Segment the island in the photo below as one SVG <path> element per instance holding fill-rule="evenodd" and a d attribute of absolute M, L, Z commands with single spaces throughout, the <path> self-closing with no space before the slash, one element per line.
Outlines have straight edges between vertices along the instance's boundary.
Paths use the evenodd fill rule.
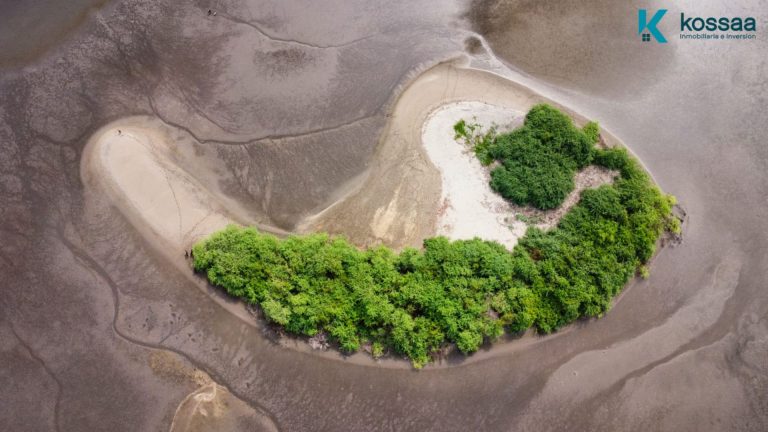
<path fill-rule="evenodd" d="M 615 180 L 596 188 L 581 189 L 575 202 L 553 227 L 544 230 L 521 214 L 517 221 L 529 225 L 511 248 L 493 239 L 476 238 L 452 240 L 442 235 L 426 239 L 421 248 L 406 247 L 398 251 L 384 245 L 359 248 L 343 237 L 319 233 L 278 237 L 255 228 L 230 225 L 193 246 L 193 268 L 230 295 L 261 308 L 267 319 L 290 333 L 310 337 L 323 333 L 344 352 L 354 352 L 366 345 L 375 358 L 390 352 L 407 357 L 419 369 L 446 346 L 455 346 L 466 355 L 505 333 L 520 333 L 530 328 L 548 334 L 578 319 L 603 315 L 610 307 L 613 299 L 634 275 L 647 275 L 647 265 L 663 232 L 679 232 L 679 221 L 671 214 L 675 199 L 661 192 L 637 160 L 623 148 L 600 146 L 600 129 L 595 122 L 577 128 L 569 116 L 546 103 L 531 107 L 520 126 L 508 132 L 480 128 L 471 122 L 460 121 L 453 126 L 455 138 L 489 168 L 490 187 L 504 199 L 521 206 L 543 211 L 560 207 L 576 187 L 574 179 L 579 171 L 591 166 L 617 173 Z"/>

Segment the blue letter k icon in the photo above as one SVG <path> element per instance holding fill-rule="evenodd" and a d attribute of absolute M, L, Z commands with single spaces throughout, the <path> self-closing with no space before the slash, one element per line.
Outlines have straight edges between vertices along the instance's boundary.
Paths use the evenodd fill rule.
<path fill-rule="evenodd" d="M 639 9 L 638 14 L 638 34 L 643 33 L 645 29 L 660 43 L 666 43 L 667 41 L 661 32 L 658 30 L 657 25 L 667 11 L 667 9 L 658 9 L 649 22 L 647 19 L 647 13 L 646 9 Z"/>

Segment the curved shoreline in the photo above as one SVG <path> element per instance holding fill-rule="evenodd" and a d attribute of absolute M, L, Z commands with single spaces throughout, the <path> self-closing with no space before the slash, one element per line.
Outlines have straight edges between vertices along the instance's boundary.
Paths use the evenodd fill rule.
<path fill-rule="evenodd" d="M 411 82 L 396 101 L 389 124 L 377 148 L 367 174 L 358 189 L 302 223 L 297 232 L 322 230 L 335 234 L 345 234 L 357 245 L 385 243 L 396 248 L 411 245 L 419 246 L 423 239 L 434 236 L 442 188 L 439 173 L 422 146 L 422 129 L 427 118 L 444 105 L 459 102 L 476 101 L 524 112 L 536 103 L 545 102 L 559 106 L 528 88 L 488 71 L 463 67 L 453 63 L 443 63 L 424 72 Z M 194 177 L 186 168 L 194 164 L 183 147 L 191 144 L 172 142 L 162 122 L 144 117 L 134 117 L 110 123 L 95 133 L 86 146 L 81 163 L 81 174 L 86 185 L 103 189 L 111 201 L 146 239 L 201 287 L 210 291 L 210 285 L 190 274 L 188 264 L 183 258 L 183 251 L 196 240 L 231 222 L 249 224 L 279 235 L 289 234 L 268 226 L 259 226 L 249 214 L 220 191 L 203 186 L 212 184 L 198 180 L 200 176 L 212 178 L 213 174 L 204 172 L 215 158 L 208 158 L 205 163 L 197 164 Z M 347 357 L 335 351 L 315 351 L 303 339 L 289 337 L 279 341 L 280 345 L 325 358 L 378 367 L 410 368 L 410 364 L 397 357 L 375 360 L 362 351 Z M 492 350 L 482 350 L 468 358 L 454 354 L 430 364 L 428 368 L 449 367 L 477 362 L 530 345 L 544 339 L 527 332 L 524 336 L 507 338 L 507 342 L 496 341 Z M 266 324 L 254 321 L 242 303 L 235 305 L 218 295 L 212 295 L 215 301 L 251 325 L 263 328 Z M 144 164 L 144 175 L 139 175 L 130 168 L 119 164 L 120 159 Z M 158 186 L 153 195 L 142 196 L 136 193 L 148 187 L 146 181 Z M 557 337 L 570 331 L 575 326 L 571 325 L 545 339 Z M 585 119 L 566 109 L 578 125 L 585 123 Z M 607 133 L 607 142 L 615 145 L 619 141 Z M 167 201 L 155 206 L 152 199 Z M 157 219 L 158 215 L 170 216 L 168 220 Z M 193 217 L 184 218 L 190 211 Z"/>

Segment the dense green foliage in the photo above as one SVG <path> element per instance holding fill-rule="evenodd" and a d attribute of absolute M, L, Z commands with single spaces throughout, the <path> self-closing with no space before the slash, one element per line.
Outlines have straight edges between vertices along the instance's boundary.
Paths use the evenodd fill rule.
<path fill-rule="evenodd" d="M 292 333 L 311 336 L 324 331 L 345 351 L 357 351 L 363 343 L 370 343 L 375 356 L 389 348 L 410 358 L 417 368 L 428 362 L 430 355 L 447 343 L 454 343 L 464 354 L 476 351 L 483 342 L 499 336 L 505 331 L 518 332 L 532 327 L 548 333 L 578 318 L 599 316 L 610 307 L 611 300 L 652 255 L 659 235 L 666 229 L 675 229 L 670 199 L 662 194 L 626 150 L 593 150 L 594 132 L 575 132 L 549 107 L 525 121 L 532 126 L 516 144 L 494 146 L 494 152 L 514 152 L 536 139 L 535 147 L 545 142 L 562 150 L 545 154 L 567 157 L 574 167 L 592 162 L 621 172 L 615 184 L 583 192 L 579 203 L 549 232 L 531 228 L 511 253 L 498 243 L 479 239 L 450 241 L 442 236 L 425 240 L 422 250 L 408 248 L 397 254 L 383 246 L 360 251 L 344 239 L 321 234 L 294 236 L 282 239 L 247 228 L 231 226 L 194 246 L 194 270 L 205 273 L 212 284 L 223 287 L 231 295 L 260 306 L 267 318 Z M 581 148 L 584 142 L 591 143 L 586 155 Z M 566 137 L 555 136 L 566 130 Z M 502 153 L 505 161 L 512 157 Z"/>
<path fill-rule="evenodd" d="M 582 129 L 575 127 L 569 117 L 549 105 L 541 104 L 533 107 L 526 116 L 524 125 L 509 133 L 497 135 L 492 131 L 484 134 L 478 134 L 478 125 L 459 121 L 454 127 L 457 138 L 463 138 L 472 145 L 479 159 L 486 165 L 495 160 L 500 165 L 491 171 L 491 186 L 498 193 L 516 204 L 533 206 L 542 209 L 550 209 L 559 206 L 574 187 L 573 177 L 577 170 L 589 165 L 593 156 L 593 146 L 600 134 L 596 123 L 589 123 Z"/>

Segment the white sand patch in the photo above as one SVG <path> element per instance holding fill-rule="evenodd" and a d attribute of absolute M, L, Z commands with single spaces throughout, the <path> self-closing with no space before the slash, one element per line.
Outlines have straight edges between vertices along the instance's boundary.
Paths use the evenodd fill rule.
<path fill-rule="evenodd" d="M 437 224 L 437 234 L 454 239 L 470 239 L 476 237 L 486 240 L 496 240 L 511 250 L 526 230 L 526 223 L 516 220 L 508 202 L 491 189 L 489 182 L 489 170 L 481 164 L 470 148 L 454 139 L 453 125 L 461 119 L 482 125 L 486 129 L 493 125 L 497 125 L 499 130 L 510 130 L 521 125 L 524 119 L 524 113 L 514 109 L 475 101 L 450 103 L 437 109 L 428 117 L 422 129 L 422 142 L 430 159 L 440 172 L 442 181 L 441 206 Z"/>

